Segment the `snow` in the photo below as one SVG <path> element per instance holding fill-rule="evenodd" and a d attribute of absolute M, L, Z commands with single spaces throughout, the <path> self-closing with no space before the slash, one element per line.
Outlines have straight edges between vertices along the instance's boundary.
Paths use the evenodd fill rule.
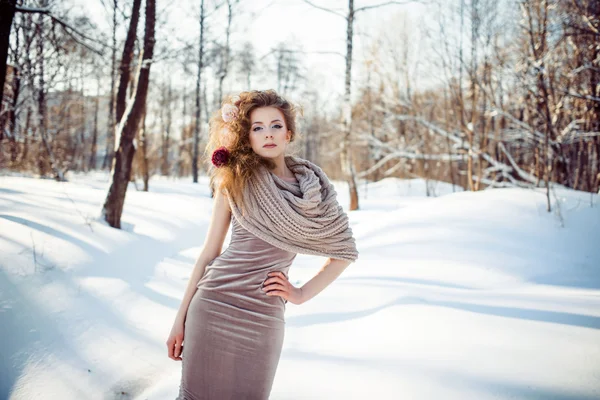
<path fill-rule="evenodd" d="M 598 196 L 557 187 L 552 195 L 554 212 L 546 213 L 544 190 L 496 189 L 465 193 L 443 182 L 386 179 L 373 184 L 360 183 L 361 210 L 348 212 L 361 256 L 330 287 L 304 305 L 287 304 L 285 342 L 270 399 L 556 399 L 600 399 L 600 202 Z M 98 218 L 109 184 L 106 173 L 71 175 L 66 183 L 20 176 L 0 176 L 0 399 L 175 399 L 178 390 L 181 364 L 168 358 L 165 343 L 195 260 L 203 244 L 212 205 L 205 176 L 198 185 L 185 180 L 152 178 L 149 193 L 128 189 L 121 231 L 110 228 Z M 317 273 L 325 259 L 299 254 L 290 270 L 290 279 L 297 287 Z M 345 184 L 335 181 L 342 206 L 349 204 Z M 425 197 L 427 184 L 436 197 Z"/>

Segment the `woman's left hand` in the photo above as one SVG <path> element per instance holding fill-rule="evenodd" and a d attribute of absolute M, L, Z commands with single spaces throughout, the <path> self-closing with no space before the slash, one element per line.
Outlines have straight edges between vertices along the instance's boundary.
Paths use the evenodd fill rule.
<path fill-rule="evenodd" d="M 294 287 L 289 281 L 285 275 L 285 274 L 279 271 L 273 271 L 266 274 L 270 277 L 264 282 L 262 289 L 267 295 L 272 296 L 277 295 L 294 304 L 302 304 L 302 289 Z"/>

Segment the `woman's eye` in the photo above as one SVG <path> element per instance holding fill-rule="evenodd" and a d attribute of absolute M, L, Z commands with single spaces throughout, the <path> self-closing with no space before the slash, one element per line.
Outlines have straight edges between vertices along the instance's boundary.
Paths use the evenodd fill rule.
<path fill-rule="evenodd" d="M 284 127 L 283 126 L 279 124 L 277 124 L 275 125 L 272 126 L 276 129 L 280 129 Z M 255 132 L 258 131 L 260 129 L 262 129 L 262 127 L 258 126 L 254 128 L 251 130 Z"/>

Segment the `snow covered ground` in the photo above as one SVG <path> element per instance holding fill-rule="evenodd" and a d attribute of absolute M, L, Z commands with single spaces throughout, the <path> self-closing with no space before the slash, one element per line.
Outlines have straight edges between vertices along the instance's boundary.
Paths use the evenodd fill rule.
<path fill-rule="evenodd" d="M 425 197 L 425 181 L 387 180 L 361 187 L 361 210 L 349 213 L 361 256 L 329 288 L 304 305 L 287 304 L 285 340 L 271 399 L 600 399 L 600 200 L 597 195 L 558 188 L 553 195 L 555 213 L 546 213 L 544 193 L 521 189 L 495 189 L 475 193 L 453 192 L 450 185 L 434 182 L 435 197 Z M 130 185 L 123 216 L 124 230 L 114 230 L 97 219 L 108 188 L 107 174 L 71 176 L 69 184 L 15 176 L 0 176 L 0 399 L 125 399 L 150 400 L 175 399 L 178 389 L 181 364 L 167 358 L 165 343 L 193 264 L 203 242 L 212 206 L 204 177 L 197 186 L 185 180 L 153 179 L 150 193 L 138 192 Z M 325 259 L 299 254 L 290 271 L 290 278 L 297 286 L 314 276 Z M 342 206 L 348 203 L 344 184 L 336 183 Z"/>

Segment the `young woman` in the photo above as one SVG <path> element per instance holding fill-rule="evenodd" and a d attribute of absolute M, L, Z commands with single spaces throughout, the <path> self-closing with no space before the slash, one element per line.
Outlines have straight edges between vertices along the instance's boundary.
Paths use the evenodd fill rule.
<path fill-rule="evenodd" d="M 357 259 L 358 255 L 348 218 L 336 199 L 336 192 L 323 171 L 313 163 L 286 153 L 286 148 L 296 135 L 296 108 L 273 90 L 244 92 L 227 100 L 211 120 L 209 141 L 206 152 L 211 155 L 211 185 L 215 190 L 211 221 L 202 250 L 195 265 L 167 343 L 169 358 L 182 361 L 182 374 L 178 400 L 209 400 L 268 399 L 271 390 L 283 343 L 285 303 L 301 304 L 311 299 L 336 279 L 349 264 Z M 297 253 L 311 254 L 329 257 L 321 271 L 301 287 L 295 287 L 288 281 L 287 273 Z M 221 251 L 230 223 L 232 228 L 230 244 L 225 251 Z"/>

